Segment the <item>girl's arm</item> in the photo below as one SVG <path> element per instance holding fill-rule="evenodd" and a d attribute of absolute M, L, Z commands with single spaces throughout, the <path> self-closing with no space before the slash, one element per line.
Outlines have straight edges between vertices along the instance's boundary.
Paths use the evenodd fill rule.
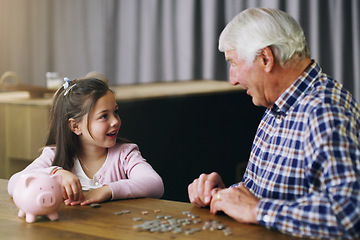
<path fill-rule="evenodd" d="M 122 198 L 135 198 L 142 197 L 159 198 L 163 196 L 164 191 L 164 187 L 163 182 L 161 178 L 153 169 L 148 163 L 144 162 L 145 163 L 135 165 L 130 174 L 129 179 L 124 179 L 117 182 L 110 183 L 108 184 L 112 191 L 112 200 Z"/>
<path fill-rule="evenodd" d="M 127 179 L 116 179 L 115 181 L 103 182 L 111 188 L 112 194 L 111 199 L 132 198 L 144 197 L 159 198 L 163 196 L 164 191 L 164 187 L 162 179 L 155 171 L 147 161 L 142 157 L 137 145 L 135 144 L 125 144 L 120 153 L 119 170 L 123 170 L 125 174 Z"/>

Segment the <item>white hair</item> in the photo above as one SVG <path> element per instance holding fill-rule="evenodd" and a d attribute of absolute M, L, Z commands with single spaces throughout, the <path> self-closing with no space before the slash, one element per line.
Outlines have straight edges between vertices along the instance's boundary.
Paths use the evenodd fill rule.
<path fill-rule="evenodd" d="M 307 57 L 310 57 L 310 53 L 307 44 L 303 30 L 296 20 L 286 13 L 280 10 L 265 8 L 251 8 L 243 11 L 233 18 L 231 22 L 229 22 L 219 37 L 219 50 L 223 52 L 231 50 L 236 50 L 239 58 L 245 60 L 248 64 L 252 64 L 257 55 L 261 53 L 262 49 L 266 47 L 270 47 L 275 57 L 283 67 L 289 59 L 296 59 L 301 60 Z"/>

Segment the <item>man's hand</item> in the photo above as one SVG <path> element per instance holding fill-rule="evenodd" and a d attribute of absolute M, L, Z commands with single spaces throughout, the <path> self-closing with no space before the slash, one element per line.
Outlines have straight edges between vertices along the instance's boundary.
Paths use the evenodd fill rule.
<path fill-rule="evenodd" d="M 194 205 L 200 207 L 205 207 L 209 205 L 211 201 L 212 197 L 211 191 L 215 188 L 225 188 L 225 186 L 219 174 L 215 172 L 214 172 L 210 174 L 201 174 L 199 178 L 195 179 L 188 187 L 188 191 L 190 202 Z"/>
<path fill-rule="evenodd" d="M 248 223 L 253 223 L 258 224 L 258 221 L 256 219 L 256 208 L 259 202 L 259 200 L 242 184 L 237 187 L 235 187 L 224 189 L 212 189 L 212 200 L 210 205 L 210 209 L 211 213 L 215 214 L 220 211 L 225 213 L 239 222 Z"/>

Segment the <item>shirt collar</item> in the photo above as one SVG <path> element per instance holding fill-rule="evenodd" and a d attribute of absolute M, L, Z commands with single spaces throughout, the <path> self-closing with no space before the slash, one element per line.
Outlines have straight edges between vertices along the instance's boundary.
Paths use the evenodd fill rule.
<path fill-rule="evenodd" d="M 298 77 L 292 85 L 286 89 L 282 95 L 278 98 L 271 109 L 271 112 L 275 115 L 286 115 L 290 108 L 296 105 L 299 100 L 301 95 L 305 93 L 307 90 L 317 78 L 317 77 L 321 72 L 321 68 L 314 59 L 312 61 L 302 74 Z"/>

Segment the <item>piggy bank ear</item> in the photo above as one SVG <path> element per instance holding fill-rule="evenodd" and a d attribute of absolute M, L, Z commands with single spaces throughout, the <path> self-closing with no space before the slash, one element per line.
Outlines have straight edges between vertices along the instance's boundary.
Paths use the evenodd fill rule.
<path fill-rule="evenodd" d="M 62 177 L 59 175 L 51 175 L 51 179 L 52 178 L 57 182 L 58 182 L 60 185 L 62 181 Z"/>
<path fill-rule="evenodd" d="M 25 176 L 25 187 L 28 188 L 31 182 L 36 179 L 34 176 Z"/>

